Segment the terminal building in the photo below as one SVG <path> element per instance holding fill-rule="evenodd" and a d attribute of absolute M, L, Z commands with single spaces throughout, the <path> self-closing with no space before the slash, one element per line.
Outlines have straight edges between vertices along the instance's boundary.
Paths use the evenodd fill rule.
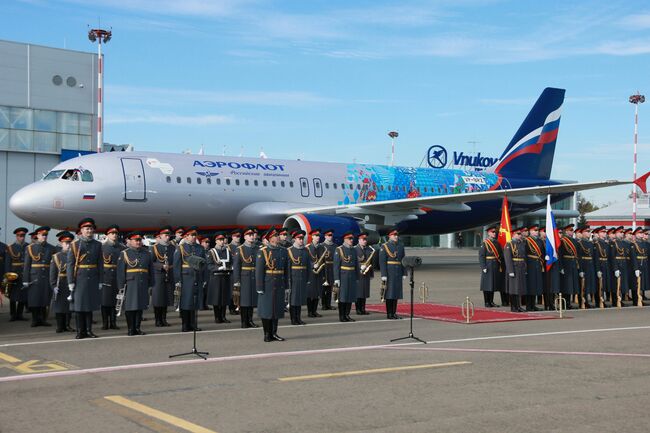
<path fill-rule="evenodd" d="M 13 239 L 12 231 L 17 226 L 34 227 L 12 215 L 8 207 L 8 201 L 12 194 L 22 187 L 39 179 L 61 160 L 62 156 L 88 152 L 97 148 L 97 54 L 0 40 L 0 229 L 0 242 Z"/>

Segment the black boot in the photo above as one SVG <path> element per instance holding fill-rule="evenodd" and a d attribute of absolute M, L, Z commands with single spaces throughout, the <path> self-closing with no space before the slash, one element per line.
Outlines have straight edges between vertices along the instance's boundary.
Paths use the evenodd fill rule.
<path fill-rule="evenodd" d="M 361 315 L 362 313 L 362 298 L 357 298 L 355 302 L 355 310 L 357 315 Z"/>
<path fill-rule="evenodd" d="M 92 315 L 93 317 L 93 311 L 84 313 L 86 317 L 85 316 L 86 333 L 89 338 L 97 338 L 98 336 L 93 333 L 92 328 L 93 320 Z"/>
<path fill-rule="evenodd" d="M 338 313 L 340 323 L 341 322 L 346 322 L 348 321 L 345 316 L 345 309 L 343 308 L 339 308 Z"/>
<path fill-rule="evenodd" d="M 47 321 L 48 314 L 48 307 L 40 307 L 39 321 L 39 325 L 48 327 L 52 324 Z"/>
<path fill-rule="evenodd" d="M 506 292 L 502 291 L 498 293 L 500 293 L 501 303 L 504 307 L 510 306 L 510 299 L 509 295 Z"/>
<path fill-rule="evenodd" d="M 141 330 L 141 323 L 143 319 L 143 310 L 139 310 L 136 312 L 135 321 L 135 326 L 136 334 L 139 335 L 146 335 L 146 333 Z"/>
<path fill-rule="evenodd" d="M 134 330 L 133 321 L 134 323 L 133 316 L 133 312 L 131 311 L 126 311 L 124 312 L 125 316 L 127 325 L 127 335 L 130 336 L 136 335 L 134 334 Z"/>
<path fill-rule="evenodd" d="M 221 315 L 221 316 L 223 323 L 231 323 L 231 321 L 227 319 L 226 314 L 228 307 L 224 305 L 220 307 Z M 233 314 L 235 314 L 234 312 Z"/>
<path fill-rule="evenodd" d="M 73 313 L 70 312 L 65 314 L 65 330 L 69 332 L 74 332 L 77 330 L 70 326 Z"/>
<path fill-rule="evenodd" d="M 245 307 L 247 310 L 248 323 L 249 327 L 254 328 L 259 328 L 259 324 L 258 326 L 253 320 L 254 311 L 254 307 Z"/>
<path fill-rule="evenodd" d="M 368 315 L 371 314 L 367 312 L 366 307 L 367 299 L 365 298 L 361 298 L 361 303 L 362 315 Z"/>
<path fill-rule="evenodd" d="M 391 300 L 387 299 L 385 299 L 385 303 L 386 309 L 387 319 L 393 319 L 392 309 L 392 305 Z"/>
<path fill-rule="evenodd" d="M 307 323 L 301 320 L 302 307 L 300 306 L 296 306 L 296 318 L 299 325 L 306 325 Z"/>
<path fill-rule="evenodd" d="M 56 313 L 55 317 L 56 323 L 56 333 L 61 333 L 65 331 L 65 313 Z"/>
<path fill-rule="evenodd" d="M 262 321 L 262 325 L 264 333 L 264 340 L 265 342 L 269 342 L 273 341 L 271 333 L 271 320 L 269 319 L 261 319 Z"/>
<path fill-rule="evenodd" d="M 190 317 L 191 329 L 197 331 L 197 332 L 202 330 L 202 329 L 198 327 L 197 316 L 197 311 L 195 310 L 190 310 Z"/>
<path fill-rule="evenodd" d="M 16 313 L 16 320 L 21 321 L 26 321 L 29 319 L 27 319 L 23 316 L 23 312 L 25 308 L 26 304 L 22 302 L 18 302 L 17 304 Z"/>
<path fill-rule="evenodd" d="M 215 323 L 223 323 L 223 320 L 221 316 L 220 307 L 216 305 L 213 305 L 213 311 Z"/>
<path fill-rule="evenodd" d="M 9 303 L 10 305 L 10 321 L 12 322 L 17 320 L 17 304 L 15 301 L 11 301 L 11 299 Z"/>
<path fill-rule="evenodd" d="M 117 325 L 117 313 L 115 309 L 115 308 L 110 307 L 109 322 L 109 328 L 114 330 L 118 330 L 120 329 Z"/>
<path fill-rule="evenodd" d="M 192 331 L 192 328 L 190 324 L 190 314 L 189 316 L 190 311 L 188 310 L 180 310 L 180 314 L 182 322 L 182 332 L 188 332 Z"/>
<path fill-rule="evenodd" d="M 87 337 L 86 332 L 85 321 L 85 317 L 83 312 L 75 312 L 74 314 L 75 318 L 76 330 L 76 339 L 82 339 Z"/>
<path fill-rule="evenodd" d="M 318 314 L 318 309 L 319 299 L 317 298 L 316 297 L 313 301 L 313 313 L 315 318 L 319 318 L 323 316 L 319 313 Z"/>
<path fill-rule="evenodd" d="M 278 319 L 273 319 L 271 323 L 272 323 L 272 339 L 276 341 L 285 341 L 285 339 L 281 337 L 277 334 L 278 324 Z"/>
<path fill-rule="evenodd" d="M 289 309 L 290 316 L 290 320 L 292 325 L 298 325 L 297 321 L 296 323 L 295 312 L 295 308 L 294 306 L 290 306 Z"/>
<path fill-rule="evenodd" d="M 165 327 L 169 327 L 172 326 L 168 323 L 167 318 L 167 307 L 161 307 L 162 325 Z"/>
<path fill-rule="evenodd" d="M 39 317 L 39 311 L 37 308 L 33 308 L 31 311 L 32 318 L 31 319 L 31 327 L 35 327 L 39 326 L 40 322 Z"/>
<path fill-rule="evenodd" d="M 484 291 L 483 294 L 484 301 L 484 305 L 486 308 L 490 308 L 491 307 L 490 305 L 488 293 L 490 292 Z"/>
<path fill-rule="evenodd" d="M 104 330 L 108 330 L 109 328 L 109 314 L 110 314 L 107 307 L 102 305 L 101 307 L 102 325 L 101 329 Z"/>
<path fill-rule="evenodd" d="M 241 307 L 240 310 L 240 316 L 241 328 L 245 329 L 250 327 L 248 323 L 249 319 L 248 318 L 248 311 L 246 307 Z"/>
<path fill-rule="evenodd" d="M 163 326 L 162 323 L 160 307 L 153 307 L 154 311 L 155 327 L 161 327 Z"/>

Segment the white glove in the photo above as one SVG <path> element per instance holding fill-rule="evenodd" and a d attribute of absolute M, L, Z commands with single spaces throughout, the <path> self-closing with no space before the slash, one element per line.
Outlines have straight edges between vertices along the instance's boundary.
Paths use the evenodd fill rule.
<path fill-rule="evenodd" d="M 487 269 L 483 269 L 482 271 L 483 273 L 487 273 Z"/>
<path fill-rule="evenodd" d="M 72 284 L 68 284 L 69 289 L 71 292 L 74 291 L 75 285 L 74 283 L 70 283 Z"/>
<path fill-rule="evenodd" d="M 53 291 L 55 295 L 58 295 L 60 289 L 57 287 L 53 287 Z"/>
<path fill-rule="evenodd" d="M 635 270 L 635 272 L 634 272 L 636 277 L 640 277 L 641 274 L 640 270 Z"/>
<path fill-rule="evenodd" d="M 387 277 L 383 276 L 381 277 L 381 281 L 387 281 Z"/>
<path fill-rule="evenodd" d="M 23 288 L 27 288 L 29 285 L 29 283 L 23 282 L 22 284 Z"/>
<path fill-rule="evenodd" d="M 597 276 L 598 278 L 602 278 L 602 273 L 601 271 L 597 271 Z"/>
<path fill-rule="evenodd" d="M 564 269 L 561 269 L 560 272 L 563 276 L 565 273 Z"/>
<path fill-rule="evenodd" d="M 579 276 L 580 278 L 584 278 L 585 275 L 584 272 L 579 272 Z"/>
<path fill-rule="evenodd" d="M 363 263 L 360 267 L 361 272 L 362 271 L 366 269 L 366 265 L 364 264 Z"/>
<path fill-rule="evenodd" d="M 620 270 L 616 270 L 615 273 L 614 272 L 616 278 L 618 278 L 622 275 L 621 274 Z"/>
<path fill-rule="evenodd" d="M 404 275 L 403 277 L 402 275 L 402 279 L 404 280 L 408 277 Z"/>
<path fill-rule="evenodd" d="M 513 273 L 509 273 L 509 277 L 515 277 L 515 274 Z"/>
<path fill-rule="evenodd" d="M 260 294 L 264 294 L 264 291 L 259 291 L 258 289 L 257 293 Z"/>
<path fill-rule="evenodd" d="M 315 263 L 313 266 L 313 269 L 317 269 L 318 267 L 317 263 L 316 265 Z"/>
<path fill-rule="evenodd" d="M 235 283 L 234 284 L 235 287 L 240 287 L 241 285 L 241 283 L 239 282 Z"/>
<path fill-rule="evenodd" d="M 335 286 L 339 287 L 340 285 L 340 280 L 335 280 L 334 283 Z"/>

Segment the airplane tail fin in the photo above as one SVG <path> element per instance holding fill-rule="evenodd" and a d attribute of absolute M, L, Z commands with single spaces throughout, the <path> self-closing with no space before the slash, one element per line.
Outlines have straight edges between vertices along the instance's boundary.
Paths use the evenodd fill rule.
<path fill-rule="evenodd" d="M 565 90 L 556 88 L 546 88 L 542 93 L 496 164 L 494 172 L 504 177 L 521 178 L 549 179 L 551 172 L 556 142 L 559 128 L 561 109 L 564 100 Z"/>

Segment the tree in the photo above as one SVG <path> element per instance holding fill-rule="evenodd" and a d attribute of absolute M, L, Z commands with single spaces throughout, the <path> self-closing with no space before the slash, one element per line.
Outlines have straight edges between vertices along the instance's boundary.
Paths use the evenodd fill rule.
<path fill-rule="evenodd" d="M 577 209 L 579 213 L 578 222 L 578 228 L 585 228 L 587 225 L 585 214 L 599 209 L 599 207 L 595 205 L 590 201 L 585 198 L 582 194 L 578 193 L 577 196 Z"/>

